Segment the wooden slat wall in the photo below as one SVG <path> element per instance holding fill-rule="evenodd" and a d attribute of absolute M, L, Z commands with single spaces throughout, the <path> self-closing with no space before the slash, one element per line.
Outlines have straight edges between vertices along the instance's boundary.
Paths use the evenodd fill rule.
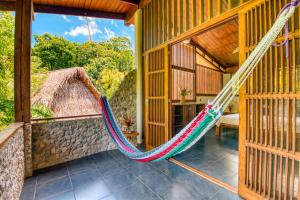
<path fill-rule="evenodd" d="M 224 13 L 241 4 L 248 1 L 246 0 L 150 0 L 152 1 L 143 8 L 143 13 L 145 21 L 143 25 L 144 43 L 144 52 L 180 35 L 185 32 L 192 29 L 209 20 Z"/>
<path fill-rule="evenodd" d="M 285 54 L 285 47 L 271 47 L 256 68 L 241 92 L 240 99 L 241 104 L 240 109 L 240 166 L 239 193 L 246 198 L 263 199 L 261 198 L 274 199 L 300 199 L 299 181 L 300 143 L 300 54 L 299 8 L 290 21 L 289 29 L 290 59 L 286 59 Z M 278 13 L 288 0 L 265 0 L 255 6 L 240 14 L 240 56 L 241 60 L 248 56 L 256 45 L 266 33 L 274 22 Z M 284 41 L 283 32 L 277 40 L 277 42 Z"/>
<path fill-rule="evenodd" d="M 196 74 L 195 67 L 195 47 L 192 46 L 187 44 L 181 43 L 179 43 L 172 46 L 171 59 L 172 75 L 171 73 L 172 87 L 172 100 L 175 101 L 179 101 L 181 98 L 180 93 L 181 89 L 186 89 L 190 91 L 192 92 L 186 97 L 186 100 L 190 100 L 194 101 L 195 99 L 195 72 Z"/>
<path fill-rule="evenodd" d="M 212 95 L 217 94 L 221 91 L 222 87 L 222 77 L 223 73 L 219 71 L 207 68 L 208 67 L 196 65 L 196 94 L 199 95 L 208 95 L 208 94 Z"/>
<path fill-rule="evenodd" d="M 168 79 L 169 74 L 168 53 L 168 48 L 166 47 L 150 53 L 145 56 L 145 120 L 145 124 L 146 148 L 151 149 L 164 143 L 168 140 L 168 121 L 169 123 L 168 116 L 168 106 L 168 86 L 169 88 Z"/>

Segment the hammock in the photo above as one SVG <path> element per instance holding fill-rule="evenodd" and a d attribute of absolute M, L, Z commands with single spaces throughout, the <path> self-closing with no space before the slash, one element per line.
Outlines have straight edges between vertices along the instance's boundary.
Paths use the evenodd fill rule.
<path fill-rule="evenodd" d="M 274 24 L 243 64 L 238 70 L 232 78 L 225 86 L 212 102 L 209 102 L 207 106 L 184 128 L 179 133 L 166 143 L 147 152 L 142 152 L 130 143 L 124 135 L 113 114 L 110 104 L 105 96 L 101 96 L 100 101 L 105 124 L 109 134 L 119 150 L 124 154 L 130 158 L 140 162 L 155 162 L 170 158 L 187 150 L 203 137 L 218 121 L 229 104 L 238 92 L 243 84 L 253 71 L 266 52 L 280 33 L 284 26 L 287 34 L 288 33 L 287 24 L 289 19 L 293 14 L 297 6 L 299 6 L 299 0 L 294 0 L 283 8 Z M 287 47 L 286 55 L 288 55 L 288 36 L 286 33 L 286 40 L 280 45 L 285 44 Z"/>

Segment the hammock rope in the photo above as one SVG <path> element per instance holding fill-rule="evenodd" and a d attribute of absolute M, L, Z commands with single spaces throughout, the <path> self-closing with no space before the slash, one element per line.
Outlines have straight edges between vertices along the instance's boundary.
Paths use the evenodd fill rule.
<path fill-rule="evenodd" d="M 129 142 L 123 133 L 112 111 L 110 104 L 105 96 L 101 96 L 100 101 L 105 124 L 109 134 L 120 151 L 130 158 L 140 162 L 155 162 L 167 159 L 185 151 L 196 143 L 218 122 L 219 118 L 223 115 L 223 111 L 227 108 L 229 104 L 233 99 L 249 76 L 250 76 L 257 65 L 270 47 L 272 45 L 277 46 L 286 45 L 286 56 L 288 56 L 289 47 L 288 46 L 288 30 L 287 26 L 289 18 L 293 15 L 300 2 L 299 0 L 294 0 L 285 6 L 281 11 L 272 27 L 257 45 L 256 47 L 230 80 L 212 102 L 211 102 L 186 126 L 177 134 L 172 139 L 158 147 L 146 152 L 142 152 Z M 284 27 L 285 27 L 285 41 L 280 44 L 275 44 L 274 42 Z"/>

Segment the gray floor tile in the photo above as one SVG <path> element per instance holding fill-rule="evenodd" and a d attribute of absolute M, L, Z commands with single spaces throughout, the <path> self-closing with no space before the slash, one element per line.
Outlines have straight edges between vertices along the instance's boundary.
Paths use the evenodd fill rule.
<path fill-rule="evenodd" d="M 21 193 L 20 200 L 34 200 L 35 190 L 35 184 L 34 186 L 28 185 L 26 185 L 26 182 Z"/>
<path fill-rule="evenodd" d="M 74 192 L 72 191 L 67 191 L 69 192 L 65 192 L 57 195 L 46 200 L 75 200 Z"/>
<path fill-rule="evenodd" d="M 69 170 L 70 174 L 82 173 L 82 172 L 91 170 L 95 170 L 96 168 L 96 166 L 94 162 L 88 157 L 86 158 L 80 159 L 69 162 L 67 166 Z"/>
<path fill-rule="evenodd" d="M 114 192 L 116 192 L 137 182 L 139 182 L 138 181 L 137 177 L 132 174 L 131 174 L 127 172 L 120 172 L 122 173 L 115 174 L 104 178 L 105 183 L 107 184 L 110 189 Z"/>
<path fill-rule="evenodd" d="M 160 198 L 152 191 L 140 182 L 137 182 L 133 184 L 127 187 L 126 187 L 119 191 L 114 195 L 116 199 L 121 200 L 155 200 Z"/>
<path fill-rule="evenodd" d="M 115 197 L 112 195 L 99 199 L 102 200 L 117 200 L 116 197 Z"/>
<path fill-rule="evenodd" d="M 200 193 L 199 190 L 194 189 L 193 187 L 189 187 L 185 184 L 181 182 L 179 182 L 171 186 L 173 187 L 162 196 L 164 200 L 180 200 L 184 199 L 193 200 L 207 200 L 210 199 L 206 196 Z"/>
<path fill-rule="evenodd" d="M 62 177 L 64 178 L 59 178 L 48 182 L 44 184 L 38 185 L 37 184 L 36 191 L 36 199 L 46 199 L 56 195 L 63 192 L 70 191 L 72 188 L 71 183 L 69 177 Z"/>
<path fill-rule="evenodd" d="M 48 200 L 75 200 L 92 200 L 129 200 L 140 199 L 138 200 L 166 199 L 170 200 L 177 199 L 197 199 L 202 200 L 218 198 L 227 197 L 239 198 L 235 194 L 223 192 L 220 187 L 168 161 L 164 161 L 157 163 L 145 164 L 136 162 L 128 159 L 116 151 L 101 153 L 81 159 L 67 163 L 68 170 L 71 172 L 66 176 L 58 177 L 64 175 L 64 171 L 55 170 L 56 167 L 47 169 L 43 171 L 43 175 L 37 175 L 32 178 L 26 180 L 23 188 L 21 200 L 37 200 L 41 199 Z M 197 152 L 193 156 L 198 155 L 202 144 L 195 147 Z M 36 191 L 36 198 L 34 199 L 35 189 Z M 35 184 L 39 178 L 39 184 Z"/>
<path fill-rule="evenodd" d="M 243 199 L 241 198 L 237 195 L 229 191 L 224 189 L 220 189 L 216 194 L 211 197 L 211 200 L 238 200 Z"/>
<path fill-rule="evenodd" d="M 71 180 L 73 188 L 75 188 L 79 187 L 83 185 L 89 185 L 100 180 L 103 180 L 98 171 L 96 170 L 93 170 L 89 171 L 82 173 L 70 175 Z"/>
<path fill-rule="evenodd" d="M 190 190 L 194 190 L 198 193 L 202 194 L 203 196 L 203 198 L 209 198 L 213 196 L 220 188 L 220 187 L 198 176 L 184 176 L 180 180 L 176 180 L 179 182 L 190 188 Z"/>
<path fill-rule="evenodd" d="M 57 166 L 59 167 L 48 168 L 50 169 L 45 169 L 37 174 L 37 184 L 39 185 L 50 181 L 55 179 L 65 177 L 63 176 L 68 176 L 68 171 L 66 166 Z"/>
<path fill-rule="evenodd" d="M 235 186 L 237 181 L 234 176 L 234 175 L 238 173 L 238 142 L 237 133 L 235 130 L 229 129 L 224 130 L 221 138 L 216 138 L 215 133 L 213 128 L 196 144 L 192 148 L 178 156 L 174 158 L 210 175 L 222 181 Z M 227 178 L 229 177 L 234 177 L 234 178 Z"/>
<path fill-rule="evenodd" d="M 122 165 L 115 161 L 111 161 L 109 165 L 107 162 L 104 164 L 102 164 L 98 163 L 97 165 L 97 169 L 101 175 L 101 176 L 105 177 L 117 174 L 123 172 L 127 171 L 122 167 Z"/>
<path fill-rule="evenodd" d="M 96 181 L 92 181 L 86 184 L 84 184 L 78 187 L 74 188 L 74 191 L 76 200 L 97 200 L 110 195 L 111 193 L 110 189 L 109 188 L 106 183 L 102 180 L 94 180 Z"/>
<path fill-rule="evenodd" d="M 174 183 L 171 178 L 167 176 L 161 172 L 154 171 L 150 173 L 149 173 L 139 176 L 140 180 L 147 186 L 152 189 L 155 193 L 161 196 L 166 193 L 165 192 L 165 191 L 169 191 L 172 187 Z"/>

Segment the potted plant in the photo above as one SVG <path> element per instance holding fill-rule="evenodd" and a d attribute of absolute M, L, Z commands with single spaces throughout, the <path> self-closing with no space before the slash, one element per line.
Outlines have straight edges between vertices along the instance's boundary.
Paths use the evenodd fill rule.
<path fill-rule="evenodd" d="M 186 96 L 188 96 L 191 92 L 191 91 L 185 88 L 183 89 L 181 89 L 180 92 L 181 99 L 181 103 L 185 103 L 186 101 Z"/>
<path fill-rule="evenodd" d="M 131 131 L 132 121 L 129 113 L 127 113 L 127 114 L 123 116 L 125 127 L 126 125 L 126 130 L 124 130 L 128 133 L 132 132 Z"/>

